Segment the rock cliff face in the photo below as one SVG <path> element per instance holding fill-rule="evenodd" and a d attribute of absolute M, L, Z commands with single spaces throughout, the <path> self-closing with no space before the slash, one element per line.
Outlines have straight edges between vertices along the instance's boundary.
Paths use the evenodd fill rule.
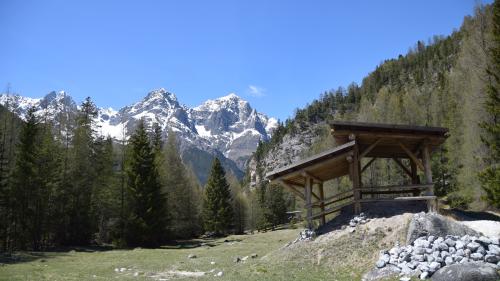
<path fill-rule="evenodd" d="M 103 135 L 108 135 L 117 140 L 126 139 L 134 131 L 139 120 L 143 119 L 149 124 L 157 123 L 163 129 L 165 137 L 170 130 L 174 132 L 179 140 L 182 157 L 186 164 L 191 166 L 202 183 L 206 181 L 211 161 L 215 157 L 219 157 L 226 168 L 237 176 L 242 177 L 248 160 L 256 148 L 259 140 L 266 141 L 271 137 L 272 132 L 277 124 L 277 120 L 258 112 L 251 107 L 249 103 L 236 95 L 232 94 L 213 100 L 209 100 L 194 108 L 190 108 L 180 103 L 175 95 L 162 88 L 150 92 L 140 101 L 116 111 L 111 108 L 98 108 L 98 115 L 96 119 L 96 131 Z M 64 91 L 50 93 L 41 99 L 28 98 L 17 95 L 4 94 L 0 95 L 0 103 L 23 119 L 30 107 L 35 107 L 37 115 L 43 120 L 51 121 L 56 127 L 60 126 L 61 120 L 72 119 L 77 113 L 78 107 L 72 98 Z"/>
<path fill-rule="evenodd" d="M 250 186 L 253 187 L 265 177 L 266 173 L 271 171 L 288 165 L 303 158 L 304 154 L 320 137 L 317 131 L 320 125 L 312 124 L 300 130 L 300 133 L 292 134 L 285 134 L 281 143 L 264 155 L 262 159 L 251 158 L 248 164 L 248 170 L 250 177 Z"/>

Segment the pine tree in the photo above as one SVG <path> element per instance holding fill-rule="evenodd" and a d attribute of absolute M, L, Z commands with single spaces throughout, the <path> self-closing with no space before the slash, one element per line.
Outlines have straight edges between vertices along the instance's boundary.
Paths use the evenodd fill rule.
<path fill-rule="evenodd" d="M 489 82 L 486 89 L 487 97 L 485 108 L 488 115 L 488 119 L 480 124 L 484 131 L 481 137 L 482 142 L 489 148 L 489 155 L 485 160 L 487 166 L 480 174 L 480 179 L 482 186 L 486 193 L 485 199 L 496 208 L 500 208 L 500 0 L 496 0 L 493 5 L 493 46 L 490 51 L 491 62 L 487 71 L 489 78 Z"/>
<path fill-rule="evenodd" d="M 165 240 L 165 233 L 167 225 L 166 199 L 164 194 L 161 189 L 161 185 L 159 181 L 159 176 L 155 161 L 154 149 L 146 131 L 144 122 L 142 119 L 139 123 L 135 133 L 130 138 L 131 151 L 127 170 L 128 182 L 128 199 L 129 217 L 126 228 L 126 241 L 129 246 L 142 246 L 155 247 Z"/>
<path fill-rule="evenodd" d="M 209 178 L 205 187 L 203 210 L 203 217 L 205 229 L 207 231 L 213 232 L 217 235 L 225 234 L 229 232 L 233 219 L 233 212 L 231 204 L 231 196 L 230 189 L 225 177 L 225 172 L 218 158 L 215 158 L 213 162 Z"/>

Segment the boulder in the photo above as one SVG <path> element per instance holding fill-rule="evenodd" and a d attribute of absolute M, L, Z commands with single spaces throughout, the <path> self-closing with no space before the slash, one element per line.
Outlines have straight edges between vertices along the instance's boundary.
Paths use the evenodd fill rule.
<path fill-rule="evenodd" d="M 467 263 L 449 265 L 442 268 L 435 272 L 432 276 L 431 280 L 434 281 L 496 281 L 500 278 L 496 270 L 491 267 L 481 263 L 465 262 Z"/>
<path fill-rule="evenodd" d="M 500 260 L 499 256 L 493 255 L 487 254 L 489 255 L 484 256 L 484 260 L 487 262 L 496 264 L 496 262 L 497 264 Z"/>
<path fill-rule="evenodd" d="M 483 259 L 483 255 L 480 253 L 474 253 L 470 255 L 470 258 L 473 260 L 478 261 Z"/>
<path fill-rule="evenodd" d="M 488 246 L 488 250 L 489 254 L 500 255 L 500 247 L 496 245 L 491 244 L 491 245 Z"/>
<path fill-rule="evenodd" d="M 488 245 L 492 243 L 491 239 L 487 238 L 489 237 L 482 236 L 480 237 L 475 241 L 481 244 L 486 247 L 488 247 Z"/>
<path fill-rule="evenodd" d="M 465 246 L 464 242 L 460 240 L 458 240 L 459 241 L 456 241 L 455 247 L 458 251 L 458 249 L 463 249 Z"/>
<path fill-rule="evenodd" d="M 417 238 L 431 235 L 436 236 L 440 236 L 444 237 L 449 234 L 449 235 L 458 236 L 471 235 L 480 236 L 477 232 L 466 226 L 460 223 L 456 222 L 438 214 L 432 213 L 419 213 L 414 215 L 410 223 L 408 231 L 406 244 L 412 244 Z"/>
<path fill-rule="evenodd" d="M 398 266 L 388 264 L 388 265 L 382 268 L 377 268 L 372 270 L 368 272 L 362 277 L 362 281 L 371 281 L 384 280 L 388 278 L 393 277 L 399 274 L 401 270 L 397 267 Z"/>
<path fill-rule="evenodd" d="M 476 242 L 472 242 L 468 243 L 466 247 L 473 252 L 475 252 L 480 246 L 480 244 Z"/>
<path fill-rule="evenodd" d="M 429 266 L 429 270 L 432 272 L 434 272 L 438 270 L 441 266 L 441 264 L 437 262 L 431 262 Z"/>
<path fill-rule="evenodd" d="M 378 260 L 376 263 L 376 267 L 379 268 L 383 268 L 386 264 L 387 263 L 383 260 Z"/>

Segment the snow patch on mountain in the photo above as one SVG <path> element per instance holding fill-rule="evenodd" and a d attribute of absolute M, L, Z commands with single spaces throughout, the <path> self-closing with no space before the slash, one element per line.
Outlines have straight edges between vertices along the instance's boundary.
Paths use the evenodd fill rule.
<path fill-rule="evenodd" d="M 157 123 L 163 130 L 166 135 L 170 129 L 176 133 L 181 145 L 181 150 L 185 150 L 191 147 L 216 155 L 221 154 L 235 162 L 242 171 L 246 162 L 255 150 L 259 140 L 268 140 L 277 125 L 277 120 L 258 112 L 250 106 L 249 102 L 244 100 L 234 93 L 215 99 L 206 101 L 200 105 L 193 108 L 180 104 L 176 96 L 163 88 L 159 88 L 148 93 L 145 98 L 131 105 L 124 107 L 117 111 L 112 108 L 98 108 L 98 113 L 95 119 L 97 132 L 105 136 L 110 136 L 117 140 L 127 139 L 134 130 L 139 120 L 143 119 L 150 125 Z M 72 98 L 64 91 L 51 92 L 44 97 L 39 99 L 24 97 L 19 95 L 5 94 L 0 95 L 0 103 L 24 119 L 30 106 L 36 108 L 36 115 L 57 124 L 62 117 L 71 115 L 76 116 L 78 107 Z"/>

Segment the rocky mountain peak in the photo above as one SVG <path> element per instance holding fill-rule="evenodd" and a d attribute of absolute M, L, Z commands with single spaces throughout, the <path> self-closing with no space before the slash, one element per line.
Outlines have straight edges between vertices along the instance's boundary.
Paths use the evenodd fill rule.
<path fill-rule="evenodd" d="M 180 107 L 179 103 L 175 94 L 171 93 L 167 91 L 163 88 L 160 88 L 149 92 L 145 98 L 140 102 L 135 104 L 139 107 L 146 107 L 150 108 L 155 106 L 159 107 L 174 108 Z"/>
<path fill-rule="evenodd" d="M 219 157 L 233 173 L 242 176 L 246 162 L 255 150 L 259 140 L 267 140 L 276 126 L 275 119 L 268 117 L 252 108 L 249 103 L 233 93 L 212 100 L 208 100 L 196 108 L 189 108 L 179 103 L 177 97 L 163 88 L 151 91 L 140 101 L 116 111 L 111 108 L 99 108 L 95 126 L 101 134 L 110 136 L 115 139 L 120 140 L 127 138 L 135 129 L 140 119 L 144 119 L 148 124 L 158 123 L 164 130 L 165 134 L 171 130 L 175 133 L 181 145 L 180 149 L 185 161 L 191 166 L 202 181 L 206 179 L 206 175 L 213 156 Z M 69 110 L 75 117 L 78 109 L 76 104 L 69 94 L 63 91 L 53 91 L 41 99 L 34 99 L 10 94 L 0 95 L 0 104 L 9 105 L 9 109 L 24 118 L 28 108 L 34 106 L 38 109 L 36 114 L 57 123 L 60 118 L 56 117 L 65 110 Z M 199 164 L 200 152 L 203 156 L 203 164 Z"/>
<path fill-rule="evenodd" d="M 233 93 L 229 93 L 231 94 L 212 100 L 208 100 L 199 106 L 194 108 L 195 111 L 208 111 L 213 112 L 223 110 L 230 111 L 234 113 L 245 112 L 250 112 L 251 108 L 248 102 L 240 97 Z"/>
<path fill-rule="evenodd" d="M 53 91 L 49 93 L 46 96 L 40 100 L 39 106 L 43 109 L 53 108 L 56 109 L 59 107 L 64 106 L 76 107 L 77 106 L 72 97 L 68 95 L 65 91 Z"/>

